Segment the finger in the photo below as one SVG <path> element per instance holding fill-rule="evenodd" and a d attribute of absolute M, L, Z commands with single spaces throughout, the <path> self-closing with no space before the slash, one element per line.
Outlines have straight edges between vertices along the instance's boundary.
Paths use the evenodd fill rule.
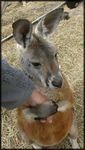
<path fill-rule="evenodd" d="M 52 117 L 48 117 L 48 118 L 44 120 L 45 119 L 41 119 L 40 122 L 44 123 L 49 122 L 47 123 L 52 123 Z"/>
<path fill-rule="evenodd" d="M 47 122 L 52 123 L 52 117 L 48 117 L 47 120 Z"/>
<path fill-rule="evenodd" d="M 46 120 L 40 120 L 41 123 L 46 123 L 48 121 Z"/>

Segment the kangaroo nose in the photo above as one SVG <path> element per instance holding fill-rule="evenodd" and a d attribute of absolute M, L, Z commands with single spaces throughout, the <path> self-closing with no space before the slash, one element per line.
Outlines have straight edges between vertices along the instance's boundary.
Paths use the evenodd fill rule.
<path fill-rule="evenodd" d="M 56 87 L 61 88 L 62 84 L 62 80 L 56 81 L 57 80 L 53 80 L 52 83 L 53 86 Z"/>

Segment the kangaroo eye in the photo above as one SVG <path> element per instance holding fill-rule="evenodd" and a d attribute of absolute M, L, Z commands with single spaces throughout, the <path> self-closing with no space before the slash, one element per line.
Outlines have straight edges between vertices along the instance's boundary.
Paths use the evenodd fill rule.
<path fill-rule="evenodd" d="M 36 67 L 40 67 L 42 65 L 40 63 L 34 62 L 31 64 Z"/>
<path fill-rule="evenodd" d="M 55 55 L 55 59 L 57 56 L 57 52 Z"/>
<path fill-rule="evenodd" d="M 55 53 L 55 58 L 57 58 L 58 53 L 59 52 Z"/>

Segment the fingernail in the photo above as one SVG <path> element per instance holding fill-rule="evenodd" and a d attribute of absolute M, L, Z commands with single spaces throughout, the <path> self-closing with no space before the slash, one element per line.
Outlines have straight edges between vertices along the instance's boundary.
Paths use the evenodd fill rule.
<path fill-rule="evenodd" d="M 50 123 L 52 123 L 52 119 L 48 119 L 46 120 Z"/>
<path fill-rule="evenodd" d="M 39 122 L 45 123 L 46 121 L 47 120 L 42 120 Z"/>

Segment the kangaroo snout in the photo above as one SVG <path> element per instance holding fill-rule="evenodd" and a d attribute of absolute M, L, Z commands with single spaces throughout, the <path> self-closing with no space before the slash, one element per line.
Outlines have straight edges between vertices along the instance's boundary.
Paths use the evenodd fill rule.
<path fill-rule="evenodd" d="M 49 88 L 61 88 L 63 83 L 63 81 L 62 76 L 60 72 L 58 72 L 55 76 L 51 76 L 47 81 L 46 80 L 47 86 L 49 86 Z"/>
<path fill-rule="evenodd" d="M 62 79 L 58 79 L 57 81 L 56 79 L 52 81 L 52 85 L 55 87 L 61 88 L 62 84 Z"/>

